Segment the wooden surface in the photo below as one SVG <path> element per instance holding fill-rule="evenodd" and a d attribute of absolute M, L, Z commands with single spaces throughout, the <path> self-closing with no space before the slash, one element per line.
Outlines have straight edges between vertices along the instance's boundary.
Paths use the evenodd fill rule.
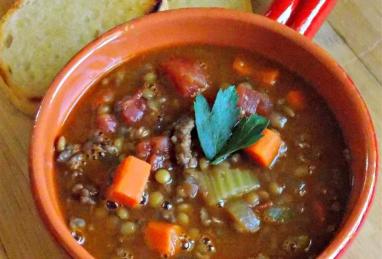
<path fill-rule="evenodd" d="M 0 258 L 23 259 L 67 258 L 66 254 L 54 241 L 42 223 L 37 213 L 30 191 L 27 163 L 29 137 L 33 121 L 17 111 L 6 99 L 3 92 L 0 92 Z M 337 6 L 315 39 L 317 43 L 329 51 L 332 56 L 347 70 L 359 88 L 371 111 L 380 141 L 382 138 L 382 0 L 339 0 Z M 360 233 L 349 250 L 345 254 L 344 258 L 355 259 L 361 258 L 372 259 L 382 258 L 382 179 L 379 179 L 376 198 L 367 220 Z"/>

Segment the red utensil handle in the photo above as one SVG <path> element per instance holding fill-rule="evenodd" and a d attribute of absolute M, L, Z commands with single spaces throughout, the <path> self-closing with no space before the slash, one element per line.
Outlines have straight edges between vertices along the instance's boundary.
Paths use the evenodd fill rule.
<path fill-rule="evenodd" d="M 280 23 L 285 24 L 302 34 L 312 39 L 324 21 L 336 4 L 336 0 L 274 0 L 269 9 L 265 15 L 270 18 L 279 22 Z"/>
<path fill-rule="evenodd" d="M 290 19 L 296 8 L 300 0 L 274 0 L 271 5 L 269 9 L 264 15 L 282 24 L 287 24 L 288 20 Z"/>

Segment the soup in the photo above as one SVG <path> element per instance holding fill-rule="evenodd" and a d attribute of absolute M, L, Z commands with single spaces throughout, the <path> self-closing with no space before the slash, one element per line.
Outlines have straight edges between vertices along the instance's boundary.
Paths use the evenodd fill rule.
<path fill-rule="evenodd" d="M 97 258 L 314 258 L 327 246 L 339 227 L 343 218 L 350 189 L 349 155 L 337 122 L 325 103 L 309 85 L 296 75 L 257 55 L 241 49 L 200 45 L 193 45 L 158 50 L 137 57 L 115 70 L 100 81 L 81 99 L 67 120 L 56 143 L 56 169 L 62 209 L 74 239 Z"/>

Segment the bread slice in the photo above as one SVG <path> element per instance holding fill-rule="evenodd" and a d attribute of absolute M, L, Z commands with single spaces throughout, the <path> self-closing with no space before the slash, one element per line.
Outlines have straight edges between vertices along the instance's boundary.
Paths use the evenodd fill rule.
<path fill-rule="evenodd" d="M 160 10 L 165 10 L 181 8 L 194 7 L 218 7 L 238 10 L 252 12 L 252 5 L 251 0 L 163 0 L 162 3 Z"/>
<path fill-rule="evenodd" d="M 158 0 L 25 0 L 19 0 L 14 6 L 2 19 L 0 26 L 0 73 L 5 82 L 12 101 L 16 100 L 24 105 L 17 105 L 21 107 L 31 107 L 35 100 L 41 98 L 59 70 L 67 63 L 70 58 L 89 42 L 105 31 L 117 25 L 150 12 L 158 5 Z M 27 109 L 25 112 L 31 113 Z"/>
<path fill-rule="evenodd" d="M 0 17 L 4 15 L 11 6 L 15 1 L 16 0 L 0 0 Z"/>

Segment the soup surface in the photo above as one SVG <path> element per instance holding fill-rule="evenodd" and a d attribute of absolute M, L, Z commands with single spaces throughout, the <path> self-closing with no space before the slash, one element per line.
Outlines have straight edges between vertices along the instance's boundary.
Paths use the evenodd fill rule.
<path fill-rule="evenodd" d="M 56 143 L 56 168 L 62 208 L 73 237 L 96 258 L 283 258 L 314 258 L 324 249 L 338 229 L 344 214 L 350 189 L 348 155 L 339 127 L 327 106 L 314 90 L 297 76 L 252 53 L 238 49 L 196 45 L 157 50 L 138 57 L 117 69 L 94 86 L 71 113 Z"/>

